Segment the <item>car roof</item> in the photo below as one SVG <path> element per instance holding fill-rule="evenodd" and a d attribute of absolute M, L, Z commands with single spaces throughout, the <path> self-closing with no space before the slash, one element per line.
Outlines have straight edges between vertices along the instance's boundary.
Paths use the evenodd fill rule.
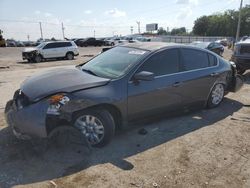
<path fill-rule="evenodd" d="M 48 42 L 43 42 L 47 44 L 52 43 L 65 42 L 73 42 L 71 41 L 46 41 Z"/>
<path fill-rule="evenodd" d="M 155 51 L 158 50 L 162 48 L 176 46 L 182 46 L 184 45 L 173 43 L 157 42 L 137 42 L 133 43 L 128 43 L 121 46 L 135 48 L 151 51 Z"/>
<path fill-rule="evenodd" d="M 250 44 L 250 38 L 247 38 L 246 40 L 238 42 L 237 44 Z"/>

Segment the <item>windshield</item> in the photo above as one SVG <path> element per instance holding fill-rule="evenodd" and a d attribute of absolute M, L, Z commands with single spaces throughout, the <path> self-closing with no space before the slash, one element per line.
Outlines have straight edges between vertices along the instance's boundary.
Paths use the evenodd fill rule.
<path fill-rule="evenodd" d="M 122 76 L 127 73 L 127 72 L 137 61 L 148 53 L 148 51 L 138 49 L 123 47 L 115 47 L 105 52 L 94 58 L 87 63 L 82 66 L 81 69 L 92 73 L 98 76 L 108 78 L 117 78 Z"/>
<path fill-rule="evenodd" d="M 43 42 L 36 47 L 37 48 L 41 48 L 46 44 Z"/>

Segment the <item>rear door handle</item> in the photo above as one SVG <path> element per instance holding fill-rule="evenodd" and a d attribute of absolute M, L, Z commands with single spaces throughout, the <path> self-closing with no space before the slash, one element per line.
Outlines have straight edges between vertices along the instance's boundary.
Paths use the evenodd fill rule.
<path fill-rule="evenodd" d="M 215 76 L 219 75 L 219 73 L 211 73 L 210 76 L 214 77 Z"/>
<path fill-rule="evenodd" d="M 182 86 L 182 82 L 175 82 L 173 85 L 173 87 L 179 87 L 181 84 Z"/>

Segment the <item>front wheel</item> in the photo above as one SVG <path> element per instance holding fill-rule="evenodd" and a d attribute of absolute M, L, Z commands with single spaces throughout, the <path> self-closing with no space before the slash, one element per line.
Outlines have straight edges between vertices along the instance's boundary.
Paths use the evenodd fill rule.
<path fill-rule="evenodd" d="M 35 64 L 36 63 L 40 63 L 42 60 L 42 59 L 41 55 L 36 55 L 34 59 Z"/>
<path fill-rule="evenodd" d="M 220 83 L 219 83 L 215 85 L 211 91 L 211 92 L 208 99 L 207 106 L 209 108 L 213 108 L 219 106 L 222 101 L 224 97 L 225 93 L 224 85 Z"/>
<path fill-rule="evenodd" d="M 111 140 L 114 135 L 115 131 L 115 124 L 112 116 L 108 111 L 101 109 L 91 109 L 78 113 L 75 117 L 73 122 L 73 126 L 77 128 L 86 138 L 90 145 L 96 147 L 102 147 L 108 144 Z"/>

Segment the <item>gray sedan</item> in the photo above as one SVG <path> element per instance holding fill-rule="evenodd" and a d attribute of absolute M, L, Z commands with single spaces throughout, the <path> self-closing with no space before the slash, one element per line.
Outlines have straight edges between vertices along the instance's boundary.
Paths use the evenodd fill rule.
<path fill-rule="evenodd" d="M 53 70 L 31 77 L 24 81 L 19 90 L 16 91 L 12 100 L 7 103 L 5 111 L 7 121 L 16 136 L 23 138 L 37 137 L 46 138 L 48 137 L 62 126 L 70 126 L 75 128 L 81 132 L 92 146 L 96 146 L 101 147 L 110 142 L 116 130 L 123 128 L 130 122 L 136 119 L 149 117 L 156 114 L 177 111 L 184 108 L 203 107 L 213 108 L 218 106 L 223 100 L 224 95 L 231 91 L 236 92 L 243 84 L 241 77 L 237 75 L 234 64 L 207 50 L 189 46 L 163 43 L 146 42 L 144 43 L 134 43 L 121 46 L 115 47 L 97 56 L 85 64 L 70 68 L 61 68 Z"/>

